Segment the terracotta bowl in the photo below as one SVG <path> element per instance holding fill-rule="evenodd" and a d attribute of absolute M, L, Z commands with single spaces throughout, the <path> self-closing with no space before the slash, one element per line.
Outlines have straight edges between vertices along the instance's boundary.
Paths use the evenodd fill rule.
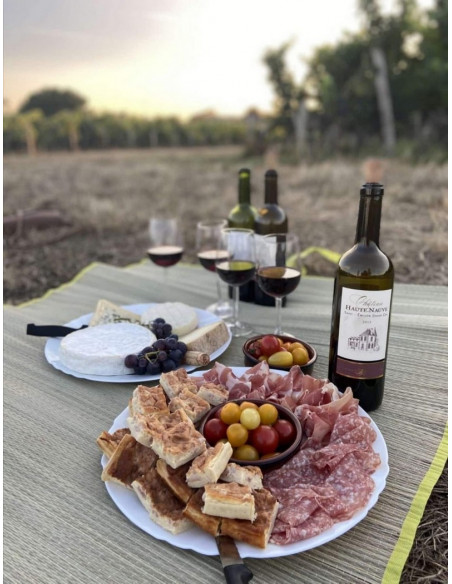
<path fill-rule="evenodd" d="M 242 398 L 244 399 L 230 400 L 213 408 L 210 411 L 203 420 L 200 426 L 199 430 L 204 436 L 204 426 L 209 420 L 216 416 L 217 412 L 227 403 L 232 402 L 239 404 L 245 401 L 254 403 L 259 406 L 266 403 L 270 403 L 277 408 L 279 419 L 289 420 L 295 428 L 296 435 L 294 441 L 290 444 L 284 447 L 284 451 L 279 449 L 279 453 L 271 457 L 255 461 L 248 461 L 236 459 L 232 457 L 229 461 L 240 465 L 249 466 L 257 466 L 264 472 L 278 468 L 286 462 L 299 450 L 302 438 L 302 428 L 299 419 L 287 408 L 276 403 L 264 400 Z M 214 446 L 214 444 L 209 445 Z"/>
<path fill-rule="evenodd" d="M 308 362 L 300 367 L 304 374 L 311 374 L 315 363 L 317 359 L 317 353 L 314 347 L 307 343 L 306 341 L 292 337 L 281 335 L 276 335 L 285 342 L 299 342 L 305 347 L 310 357 Z M 251 344 L 266 335 L 261 334 L 248 339 L 244 344 L 242 348 L 244 355 L 244 364 L 251 367 L 259 363 L 259 360 L 248 351 Z M 273 366 L 272 364 L 271 369 L 279 369 L 289 371 L 291 367 Z"/>

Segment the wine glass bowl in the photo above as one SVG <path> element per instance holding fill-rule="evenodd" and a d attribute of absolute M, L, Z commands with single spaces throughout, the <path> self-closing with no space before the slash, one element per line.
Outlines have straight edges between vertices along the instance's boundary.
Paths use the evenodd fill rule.
<path fill-rule="evenodd" d="M 166 268 L 170 267 L 176 264 L 181 260 L 184 251 L 182 231 L 176 218 L 164 218 L 152 217 L 149 222 L 149 232 L 151 244 L 147 251 L 148 256 L 152 262 L 161 267 Z"/>
<path fill-rule="evenodd" d="M 269 234 L 259 239 L 259 247 L 256 270 L 256 281 L 261 290 L 270 296 L 274 297 L 276 306 L 277 316 L 277 323 L 274 334 L 278 335 L 282 335 L 281 315 L 282 299 L 296 289 L 301 279 L 301 270 L 297 258 L 299 258 L 299 241 L 297 236 L 293 234 Z M 292 263 L 293 267 L 287 265 L 288 258 L 296 258 Z"/>
<path fill-rule="evenodd" d="M 227 253 L 227 259 L 221 261 L 215 264 L 218 277 L 233 288 L 233 312 L 232 319 L 228 324 L 233 337 L 246 336 L 252 332 L 252 326 L 239 321 L 239 287 L 244 284 L 252 280 L 255 274 L 255 249 L 254 232 L 248 229 L 232 228 L 224 228 L 222 232 L 221 245 L 221 249 Z"/>
<path fill-rule="evenodd" d="M 222 229 L 228 226 L 226 219 L 213 219 L 211 220 L 199 221 L 196 226 L 196 247 L 197 257 L 202 267 L 211 272 L 216 272 L 216 265 L 219 261 L 228 259 L 228 254 L 227 250 L 221 248 Z M 221 318 L 226 318 L 232 315 L 232 307 L 228 299 L 223 299 L 221 287 L 221 281 L 217 277 L 217 294 L 218 298 L 216 302 L 207 307 L 208 311 L 212 312 Z"/>

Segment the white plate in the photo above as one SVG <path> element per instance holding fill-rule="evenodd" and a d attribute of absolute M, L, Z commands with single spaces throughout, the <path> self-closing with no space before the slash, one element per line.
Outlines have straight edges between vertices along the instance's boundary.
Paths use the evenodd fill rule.
<path fill-rule="evenodd" d="M 132 374 L 128 375 L 108 376 L 85 374 L 77 372 L 67 367 L 60 361 L 59 354 L 60 338 L 49 338 L 46 343 L 44 352 L 47 360 L 53 367 L 65 373 L 75 377 L 88 380 L 112 383 L 139 383 L 145 381 L 155 380 L 159 379 L 160 375 L 136 375 Z M 202 309 L 194 308 L 198 318 L 198 327 L 204 326 L 220 320 L 217 316 L 212 313 Z M 65 324 L 67 326 L 77 328 L 89 323 L 93 313 L 89 313 L 81 316 Z M 137 314 L 141 314 L 153 304 L 136 304 L 123 306 L 123 308 L 127 309 Z M 210 360 L 214 361 L 227 349 L 231 342 L 232 336 L 229 330 L 229 338 L 221 347 L 210 355 Z M 181 366 L 189 372 L 194 370 L 199 367 L 192 365 Z"/>
<path fill-rule="evenodd" d="M 377 434 L 377 438 L 373 444 L 373 449 L 381 456 L 381 466 L 371 475 L 375 483 L 375 488 L 366 507 L 356 512 L 354 516 L 348 520 L 334 524 L 331 528 L 314 537 L 290 544 L 282 545 L 277 545 L 269 543 L 264 550 L 241 542 L 237 542 L 237 547 L 242 558 L 269 558 L 290 555 L 309 550 L 324 544 L 340 536 L 364 519 L 368 512 L 376 503 L 380 494 L 385 487 L 387 475 L 389 471 L 388 460 L 388 452 L 384 438 L 375 423 L 371 420 L 371 425 Z M 160 527 L 151 520 L 146 510 L 140 502 L 134 492 L 119 484 L 111 482 L 105 482 L 107 490 L 116 505 L 129 520 L 147 533 L 158 539 L 163 540 L 179 548 L 192 550 L 204 555 L 218 555 L 218 549 L 214 538 L 196 527 L 180 534 L 174 535 Z M 112 433 L 121 428 L 127 427 L 128 407 L 114 421 L 108 432 Z M 249 368 L 241 367 L 232 367 L 233 372 L 239 377 Z M 360 407 L 359 412 L 361 416 L 370 417 Z M 107 458 L 103 455 L 101 461 L 103 468 L 107 462 Z M 288 374 L 279 370 L 274 372 L 284 375 Z"/>

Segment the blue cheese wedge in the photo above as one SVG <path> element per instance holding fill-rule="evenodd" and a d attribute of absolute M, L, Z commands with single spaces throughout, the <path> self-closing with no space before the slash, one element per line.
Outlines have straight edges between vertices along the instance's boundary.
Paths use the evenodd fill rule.
<path fill-rule="evenodd" d="M 156 339 L 155 335 L 145 327 L 136 324 L 126 323 L 99 325 L 76 331 L 68 335 L 62 339 L 59 350 L 59 357 L 62 364 L 74 371 L 85 374 L 109 376 L 130 374 L 134 371 L 124 365 L 124 359 L 128 354 L 137 353 L 147 346 L 152 344 Z"/>
<path fill-rule="evenodd" d="M 144 325 L 151 323 L 157 318 L 162 318 L 172 326 L 172 332 L 180 336 L 186 335 L 196 329 L 198 325 L 198 319 L 196 311 L 192 307 L 180 302 L 167 302 L 165 303 L 159 303 L 151 305 L 141 316 L 141 323 Z"/>

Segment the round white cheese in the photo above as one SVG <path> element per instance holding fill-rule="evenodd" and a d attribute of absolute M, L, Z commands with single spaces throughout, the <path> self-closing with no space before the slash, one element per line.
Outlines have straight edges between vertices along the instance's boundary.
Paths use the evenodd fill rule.
<path fill-rule="evenodd" d="M 111 323 L 103 325 L 99 325 L 73 332 L 62 339 L 59 349 L 59 357 L 62 364 L 76 372 L 95 375 L 121 375 L 133 373 L 133 370 L 124 366 L 124 360 L 127 355 L 137 353 L 147 346 L 152 344 L 156 339 L 155 335 L 145 327 L 136 324 L 126 323 Z"/>
<path fill-rule="evenodd" d="M 157 318 L 162 318 L 172 326 L 172 332 L 180 336 L 185 335 L 197 328 L 198 324 L 198 319 L 196 311 L 192 307 L 180 302 L 168 302 L 164 303 L 158 303 L 151 306 L 141 315 L 141 320 L 142 324 L 147 324 L 151 323 Z"/>

